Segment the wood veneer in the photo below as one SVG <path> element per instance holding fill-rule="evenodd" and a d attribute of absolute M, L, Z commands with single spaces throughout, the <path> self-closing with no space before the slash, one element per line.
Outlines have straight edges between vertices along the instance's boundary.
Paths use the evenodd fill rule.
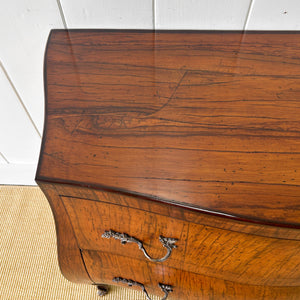
<path fill-rule="evenodd" d="M 300 278 L 300 241 L 269 238 L 221 229 L 191 222 L 184 222 L 179 219 L 161 216 L 141 210 L 129 208 L 127 206 L 113 205 L 106 203 L 67 197 L 62 198 L 74 229 L 79 248 L 105 252 L 143 260 L 144 256 L 135 243 L 121 247 L 120 241 L 107 240 L 101 237 L 107 228 L 120 232 L 125 232 L 131 236 L 142 237 L 144 243 L 153 257 L 163 257 L 166 251 L 157 238 L 161 236 L 178 238 L 177 247 L 164 265 L 186 271 L 237 282 L 255 285 L 292 286 L 298 286 Z M 109 194 L 110 199 L 115 195 Z M 269 255 L 273 255 L 272 260 Z"/>
<path fill-rule="evenodd" d="M 252 285 L 242 284 L 226 280 L 221 280 L 217 278 L 206 276 L 158 265 L 154 265 L 151 263 L 130 258 L 126 258 L 101 252 L 91 251 L 83 251 L 83 256 L 88 266 L 88 270 L 95 281 L 103 280 L 103 278 L 115 276 L 116 273 L 126 277 L 134 278 L 138 281 L 144 282 L 148 290 L 160 296 L 164 296 L 157 286 L 157 282 L 162 282 L 169 283 L 174 285 L 174 290 L 170 295 L 168 299 L 192 299 L 190 300 L 205 299 L 247 300 L 260 299 L 295 300 L 299 298 L 300 287 L 277 286 L 271 287 L 267 285 Z M 110 284 L 110 280 L 105 280 L 105 283 Z M 128 266 L 133 266 L 129 269 Z M 134 266 L 139 266 L 137 269 Z"/>
<path fill-rule="evenodd" d="M 160 294 L 155 281 L 160 280 L 174 286 L 174 292 L 169 295 L 169 299 L 299 299 L 300 272 L 300 96 L 300 34 L 296 32 L 220 32 L 109 30 L 53 30 L 50 35 L 45 56 L 45 82 L 46 112 L 43 142 L 36 180 L 47 195 L 56 219 L 60 266 L 66 277 L 74 281 L 112 284 L 112 276 L 130 277 L 134 280 L 143 282 L 151 292 Z M 160 256 L 164 252 L 156 237 L 162 234 L 178 238 L 178 247 L 164 263 L 148 263 L 135 244 L 121 245 L 119 241 L 101 239 L 102 231 L 110 229 L 124 231 L 142 240 L 153 256 Z"/>

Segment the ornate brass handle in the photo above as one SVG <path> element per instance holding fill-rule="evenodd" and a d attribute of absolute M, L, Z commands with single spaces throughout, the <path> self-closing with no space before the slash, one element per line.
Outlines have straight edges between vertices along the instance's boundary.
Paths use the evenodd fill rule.
<path fill-rule="evenodd" d="M 178 239 L 172 238 L 168 238 L 161 236 L 159 236 L 159 241 L 162 243 L 163 247 L 167 248 L 167 253 L 164 257 L 156 259 L 149 256 L 143 245 L 143 242 L 134 237 L 127 235 L 129 234 L 116 232 L 112 230 L 108 230 L 110 231 L 105 231 L 102 235 L 103 238 L 112 238 L 117 239 L 121 241 L 121 244 L 124 244 L 132 242 L 137 244 L 140 250 L 141 249 L 142 250 L 147 259 L 148 259 L 153 262 L 162 262 L 166 260 L 171 255 L 173 248 L 177 247 L 175 244 L 177 240 Z"/>
<path fill-rule="evenodd" d="M 142 289 L 146 296 L 147 300 L 151 300 L 151 299 L 148 294 L 148 293 L 145 288 L 145 286 L 141 283 L 134 281 L 130 279 L 125 279 L 121 277 L 115 277 L 114 279 L 113 277 L 113 282 L 121 282 L 127 284 L 131 287 L 132 286 L 138 286 Z M 161 290 L 165 293 L 165 296 L 160 300 L 166 300 L 168 296 L 169 293 L 173 291 L 173 287 L 170 285 L 163 284 L 159 283 L 159 286 Z"/>

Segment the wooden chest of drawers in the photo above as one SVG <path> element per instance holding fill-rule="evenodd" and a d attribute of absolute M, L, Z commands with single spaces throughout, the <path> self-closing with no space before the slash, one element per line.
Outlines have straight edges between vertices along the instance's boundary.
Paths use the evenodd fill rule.
<path fill-rule="evenodd" d="M 48 198 L 56 221 L 59 263 L 63 274 L 72 281 L 99 284 L 130 284 L 169 299 L 299 299 L 300 295 L 300 83 L 300 37 L 299 33 L 172 32 L 93 30 L 51 31 L 45 58 L 45 79 L 46 113 L 42 150 L 36 180 Z"/>

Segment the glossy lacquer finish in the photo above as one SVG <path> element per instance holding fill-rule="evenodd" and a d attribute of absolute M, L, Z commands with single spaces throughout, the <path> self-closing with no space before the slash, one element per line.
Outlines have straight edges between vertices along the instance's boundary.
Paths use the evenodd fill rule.
<path fill-rule="evenodd" d="M 300 295 L 300 235 L 299 230 L 238 221 L 201 213 L 138 197 L 64 184 L 52 184 L 38 181 L 47 196 L 55 217 L 57 228 L 59 261 L 62 272 L 70 280 L 80 282 L 89 282 L 99 284 L 117 284 L 112 280 L 116 277 L 126 278 L 143 284 L 149 292 L 162 296 L 158 283 L 168 284 L 174 287 L 168 299 L 178 300 L 229 299 L 235 300 L 258 299 L 298 300 Z M 117 240 L 102 238 L 102 234 L 109 228 L 141 239 L 152 257 L 161 257 L 165 252 L 158 240 L 159 235 L 177 238 L 176 247 L 168 259 L 162 263 L 154 263 L 145 258 L 135 244 L 122 244 Z"/>
<path fill-rule="evenodd" d="M 46 114 L 42 148 L 36 179 L 46 195 L 53 211 L 57 229 L 59 262 L 62 273 L 71 281 L 98 284 L 116 284 L 123 286 L 135 281 L 133 288 L 142 288 L 163 298 L 165 293 L 160 287 L 168 287 L 168 300 L 230 299 L 234 300 L 257 299 L 299 300 L 300 293 L 300 34 L 296 32 L 254 32 L 144 31 L 122 30 L 55 30 L 50 34 L 45 57 L 45 80 Z M 163 245 L 164 238 L 172 243 L 172 250 Z"/>
<path fill-rule="evenodd" d="M 57 30 L 50 33 L 45 64 L 46 114 L 44 141 L 37 178 L 38 180 L 75 183 L 86 186 L 102 187 L 112 190 L 145 196 L 151 199 L 215 213 L 219 213 L 250 221 L 296 227 L 300 225 L 300 33 L 248 32 L 173 32 L 90 30 L 80 30 L 68 31 Z"/>

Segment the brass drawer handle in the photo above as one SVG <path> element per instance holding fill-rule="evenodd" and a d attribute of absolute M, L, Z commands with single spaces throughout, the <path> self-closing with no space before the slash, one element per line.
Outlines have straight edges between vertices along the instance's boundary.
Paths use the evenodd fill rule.
<path fill-rule="evenodd" d="M 113 282 L 121 282 L 127 284 L 131 287 L 132 286 L 138 286 L 142 289 L 146 296 L 147 300 L 151 300 L 151 299 L 148 294 L 148 293 L 145 288 L 145 286 L 141 283 L 134 281 L 130 279 L 125 279 L 121 277 L 115 277 L 114 279 L 113 277 Z M 165 293 L 165 296 L 160 300 L 164 300 L 167 299 L 169 293 L 173 291 L 173 287 L 170 285 L 163 284 L 159 283 L 159 286 L 161 290 Z"/>
<path fill-rule="evenodd" d="M 159 240 L 162 244 L 167 250 L 167 254 L 164 257 L 156 259 L 149 256 L 143 245 L 142 241 L 141 241 L 134 237 L 132 237 L 125 233 L 121 233 L 113 231 L 114 230 L 108 230 L 110 231 L 105 231 L 102 235 L 103 238 L 113 238 L 121 241 L 121 244 L 124 244 L 132 242 L 137 244 L 140 250 L 141 249 L 142 250 L 147 259 L 148 259 L 153 262 L 162 262 L 166 260 L 171 254 L 173 249 L 178 247 L 175 244 L 177 240 L 178 239 L 172 238 L 168 238 L 161 236 L 159 236 Z"/>

